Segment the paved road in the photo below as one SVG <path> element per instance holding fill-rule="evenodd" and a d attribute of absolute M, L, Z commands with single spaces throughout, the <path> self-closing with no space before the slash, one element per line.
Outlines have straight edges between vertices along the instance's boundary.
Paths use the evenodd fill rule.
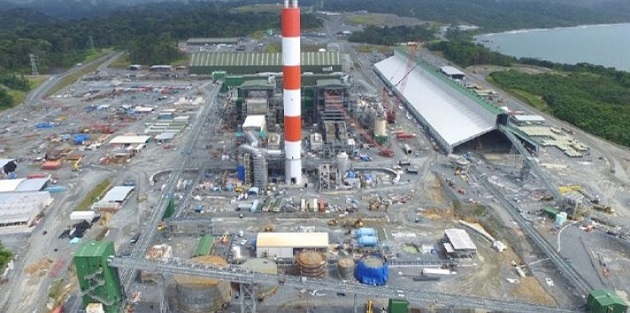
<path fill-rule="evenodd" d="M 99 65 L 99 70 L 107 66 L 117 59 L 118 57 L 122 56 L 124 52 L 113 52 L 89 63 L 79 67 L 74 67 L 70 69 L 62 74 L 54 75 L 35 89 L 30 92 L 27 96 L 24 103 L 25 105 L 30 106 L 38 104 L 46 95 L 46 94 L 66 77 L 72 75 L 81 70 L 86 66 L 107 61 L 100 66 Z"/>

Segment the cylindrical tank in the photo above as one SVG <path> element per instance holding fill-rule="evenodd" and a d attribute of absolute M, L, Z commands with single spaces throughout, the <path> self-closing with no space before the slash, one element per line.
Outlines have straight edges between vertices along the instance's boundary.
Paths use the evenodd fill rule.
<path fill-rule="evenodd" d="M 343 258 L 338 261 L 337 267 L 340 277 L 345 280 L 350 279 L 353 277 L 354 270 L 355 268 L 355 264 L 354 259 L 350 258 Z"/>
<path fill-rule="evenodd" d="M 374 131 L 374 135 L 377 136 L 386 136 L 387 134 L 386 129 L 387 125 L 387 121 L 385 119 L 378 117 L 380 118 L 375 119 Z"/>
<path fill-rule="evenodd" d="M 378 241 L 376 236 L 373 236 L 366 235 L 359 237 L 358 241 L 360 246 L 365 247 L 374 247 L 376 246 Z"/>
<path fill-rule="evenodd" d="M 179 312 L 194 313 L 218 312 L 225 304 L 230 302 L 232 296 L 230 282 L 213 279 L 180 275 L 174 277 L 176 285 Z M 190 260 L 196 263 L 222 267 L 228 265 L 225 259 L 215 256 L 202 256 Z"/>
<path fill-rule="evenodd" d="M 232 247 L 232 256 L 233 260 L 238 260 L 242 259 L 241 250 L 241 246 L 238 246 L 236 245 Z"/>
<path fill-rule="evenodd" d="M 262 258 L 257 258 L 253 259 L 249 259 L 240 266 L 248 271 L 252 271 L 257 273 L 270 274 L 277 275 L 278 271 L 278 267 L 276 263 L 270 260 Z M 276 291 L 277 287 L 272 285 L 259 285 L 257 294 L 259 301 L 272 294 Z"/>
<path fill-rule="evenodd" d="M 241 164 L 237 165 L 237 179 L 241 181 L 244 181 L 245 179 L 245 169 L 244 165 L 239 165 Z"/>
<path fill-rule="evenodd" d="M 301 276 L 314 277 L 320 277 L 324 276 L 325 272 L 326 264 L 326 258 L 323 253 L 308 250 L 304 250 L 298 254 L 297 259 L 298 269 Z"/>
<path fill-rule="evenodd" d="M 376 231 L 374 228 L 363 227 L 361 228 L 357 229 L 355 233 L 357 237 L 366 236 L 376 236 Z"/>
<path fill-rule="evenodd" d="M 348 169 L 349 158 L 346 152 L 342 151 L 337 156 L 337 167 L 338 171 L 342 177 L 343 177 Z"/>
<path fill-rule="evenodd" d="M 374 285 L 384 285 L 388 279 L 389 273 L 388 266 L 388 262 L 386 258 L 380 255 L 368 255 L 360 260 L 356 266 L 355 275 L 356 279 L 365 284 Z"/>

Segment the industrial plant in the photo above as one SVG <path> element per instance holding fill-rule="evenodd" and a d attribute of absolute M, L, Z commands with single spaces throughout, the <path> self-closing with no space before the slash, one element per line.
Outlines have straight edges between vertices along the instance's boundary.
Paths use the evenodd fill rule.
<path fill-rule="evenodd" d="M 11 134 L 18 141 L 36 140 L 34 147 L 16 143 L 1 161 L 5 180 L 0 178 L 0 231 L 42 239 L 31 248 L 45 251 L 46 258 L 25 264 L 17 257 L 3 277 L 10 283 L 37 280 L 49 286 L 47 307 L 50 312 L 167 312 L 190 313 L 223 312 L 391 312 L 454 312 L 461 309 L 481 309 L 490 312 L 596 312 L 619 313 L 627 311 L 627 246 L 630 236 L 615 199 L 589 181 L 578 168 L 586 163 L 595 171 L 609 171 L 612 162 L 569 128 L 556 125 L 539 114 L 517 110 L 513 104 L 460 69 L 422 50 L 421 43 L 405 43 L 388 52 L 359 52 L 341 36 L 350 29 L 337 29 L 328 35 L 302 31 L 298 0 L 286 0 L 280 5 L 281 35 L 268 34 L 263 38 L 192 38 L 183 44 L 190 60 L 187 66 L 146 68 L 136 64 L 126 69 L 103 68 L 48 98 L 45 117 L 19 116 Z M 33 311 L 12 299 L 12 307 Z M 275 43 L 281 52 L 262 49 Z M 337 16 L 319 13 L 323 19 Z M 14 157 L 21 150 L 26 157 Z"/>

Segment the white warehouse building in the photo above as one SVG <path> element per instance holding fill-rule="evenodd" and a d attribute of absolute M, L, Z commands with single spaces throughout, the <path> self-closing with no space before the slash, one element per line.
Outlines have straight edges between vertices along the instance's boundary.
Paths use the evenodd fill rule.
<path fill-rule="evenodd" d="M 404 100 L 407 109 L 422 125 L 426 127 L 429 133 L 446 153 L 451 153 L 455 147 L 472 140 L 497 129 L 497 117 L 504 113 L 501 109 L 486 101 L 453 80 L 436 68 L 416 59 L 414 65 L 407 74 L 408 52 L 396 50 L 394 55 L 375 64 L 375 71 L 386 84 L 397 96 Z M 400 84 L 406 78 L 406 84 Z M 407 86 L 404 90 L 400 90 L 402 86 Z"/>
<path fill-rule="evenodd" d="M 256 257 L 261 258 L 278 258 L 283 259 L 288 258 L 292 258 L 301 250 L 306 249 L 320 251 L 327 251 L 329 244 L 329 234 L 324 232 L 301 232 L 293 233 L 271 232 L 265 232 L 257 234 L 256 247 Z"/>

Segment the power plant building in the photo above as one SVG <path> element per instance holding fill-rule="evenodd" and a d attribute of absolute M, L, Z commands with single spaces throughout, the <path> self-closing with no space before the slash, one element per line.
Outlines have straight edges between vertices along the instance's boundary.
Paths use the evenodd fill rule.
<path fill-rule="evenodd" d="M 256 257 L 279 258 L 293 258 L 299 250 L 303 250 L 307 249 L 312 250 L 326 251 L 328 249 L 329 241 L 329 234 L 324 232 L 302 233 L 263 232 L 258 234 L 256 242 Z"/>
<path fill-rule="evenodd" d="M 251 53 L 245 52 L 213 53 L 202 52 L 198 53 L 192 53 L 189 65 L 189 74 L 210 75 L 214 72 L 224 71 L 229 75 L 241 75 L 261 73 L 278 73 L 282 72 L 282 53 Z M 342 61 L 340 52 L 303 52 L 299 55 L 302 68 L 302 73 L 327 74 L 342 71 Z"/>

